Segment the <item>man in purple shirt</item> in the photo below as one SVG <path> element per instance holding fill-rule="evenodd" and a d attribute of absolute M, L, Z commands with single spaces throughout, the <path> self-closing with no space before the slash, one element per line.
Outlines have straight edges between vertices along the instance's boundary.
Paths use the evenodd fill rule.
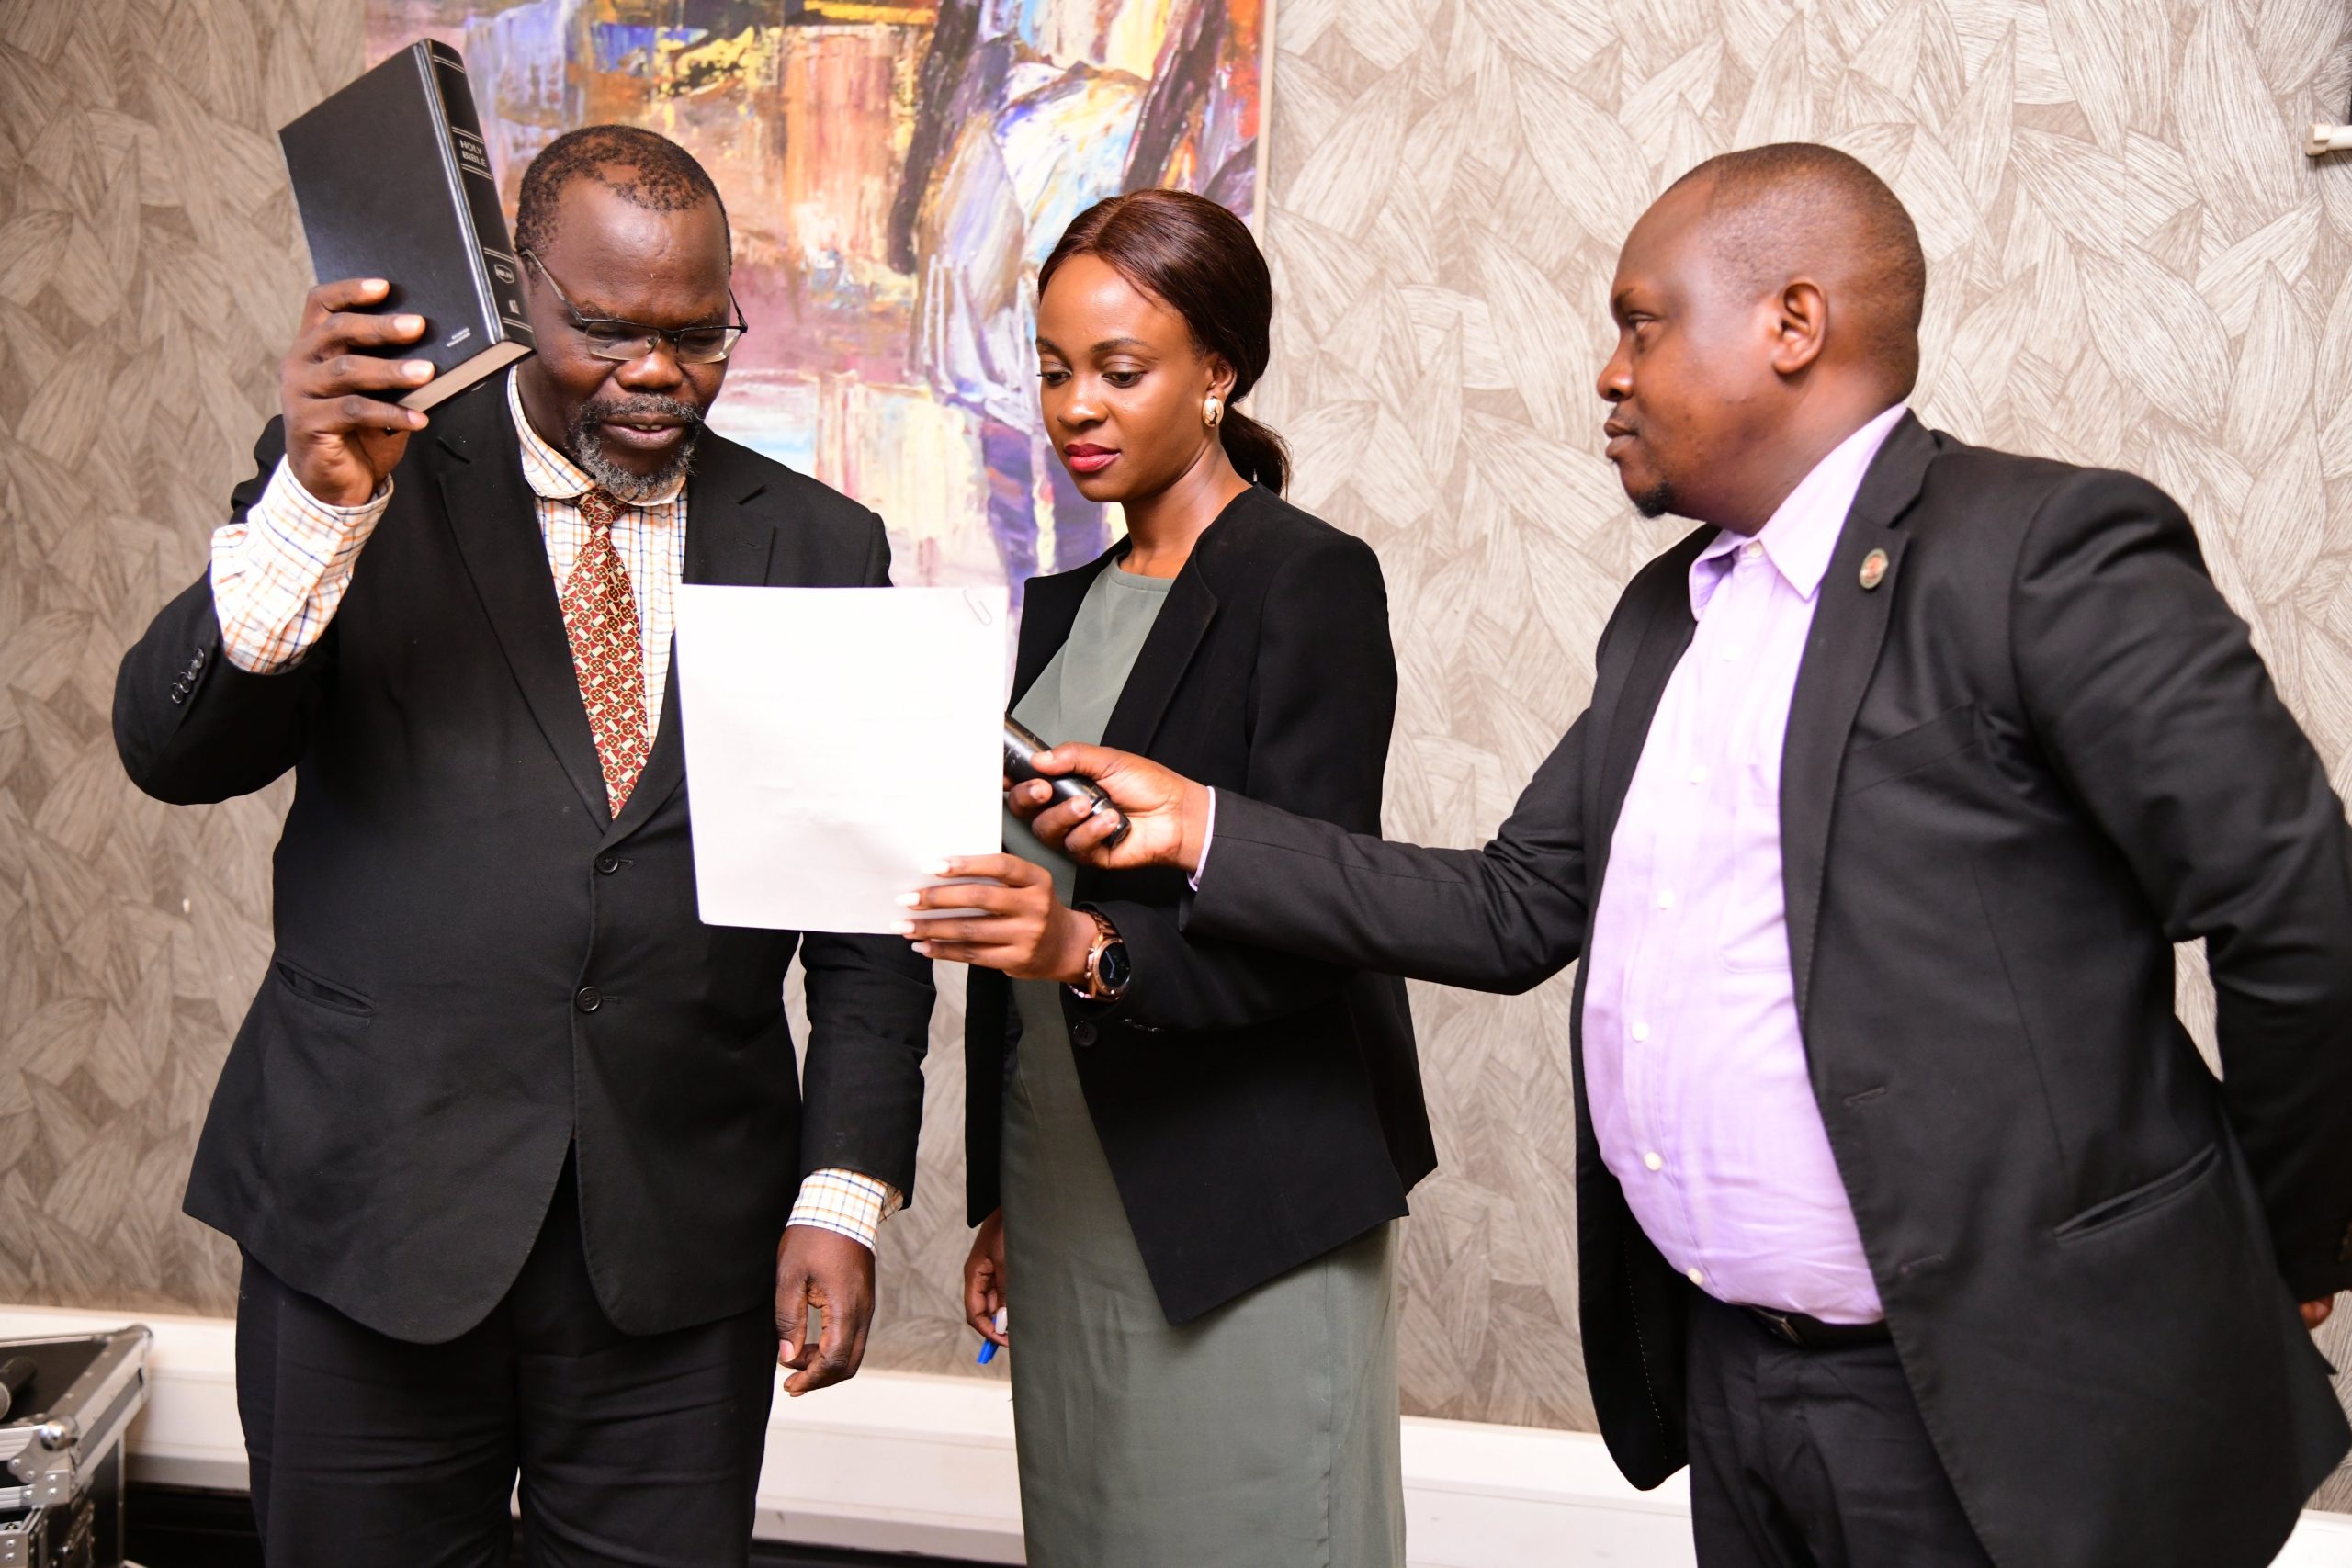
<path fill-rule="evenodd" d="M 1600 378 L 1610 456 L 1640 509 L 1704 525 L 1636 575 L 1600 639 L 1594 697 L 1484 851 L 1430 851 L 1341 832 L 1101 749 L 1065 746 L 1041 765 L 1096 775 L 1134 823 L 1122 843 L 1067 807 L 1042 813 L 1037 829 L 1098 865 L 1175 864 L 1196 876 L 1186 931 L 1476 988 L 1521 991 L 1577 959 L 1578 1234 L 1584 1353 L 1603 1436 L 1630 1479 L 1652 1486 L 1689 1461 L 1699 1556 L 1705 1568 L 1955 1564 L 2246 1568 L 2268 1562 L 2349 1437 L 2310 1334 L 2352 1279 L 2352 832 L 2318 759 L 2209 576 L 2187 518 L 2143 479 L 1970 447 L 1909 415 L 1926 270 L 1912 221 L 1884 184 L 1842 152 L 1789 144 L 1711 159 L 1667 192 L 1628 237 L 1611 295 L 1619 344 Z M 2174 1011 L 2173 942 L 2207 941 L 2225 1077 L 2207 1072 Z"/>

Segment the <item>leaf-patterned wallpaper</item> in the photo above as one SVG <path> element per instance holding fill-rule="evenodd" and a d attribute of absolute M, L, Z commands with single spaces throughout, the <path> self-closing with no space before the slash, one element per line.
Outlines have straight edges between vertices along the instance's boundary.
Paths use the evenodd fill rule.
<path fill-rule="evenodd" d="M 1770 139 L 1826 139 L 1877 167 L 1912 207 L 1931 261 L 1920 413 L 1971 440 L 2146 472 L 2185 502 L 2285 693 L 2352 792 L 2352 162 L 2304 159 L 2301 125 L 2340 117 L 2352 92 L 2352 18 L 2336 0 L 1282 0 L 1276 16 L 1267 238 L 1280 296 L 1274 366 L 1256 401 L 1297 449 L 1299 502 L 1372 540 L 1387 570 L 1405 686 L 1387 819 L 1394 834 L 1454 844 L 1480 840 L 1586 698 L 1596 630 L 1633 568 L 1680 530 L 1635 518 L 1600 457 L 1593 377 L 1609 344 L 1605 287 L 1625 228 L 1672 175 L 1713 152 Z M 274 387 L 306 268 L 270 130 L 360 68 L 359 7 L 344 0 L 0 0 L 0 1298 L 220 1313 L 233 1303 L 232 1250 L 176 1213 L 198 1118 L 267 951 L 267 857 L 284 796 L 167 811 L 122 782 L 107 727 L 114 661 L 163 599 L 191 578 Z M 1565 979 L 1515 999 L 1415 989 L 1444 1168 L 1418 1192 L 1404 1252 L 1407 1407 L 1440 1416 L 1589 1427 L 1576 1322 Z M 976 1374 L 958 1313 L 961 1077 L 954 1006 L 938 1018 L 918 1204 L 887 1227 L 877 1364 Z M 2211 1007 L 2188 953 L 2183 1005 L 2202 1026 Z M 2352 1352 L 2351 1313 L 2324 1340 L 2339 1364 Z M 2352 1508 L 2352 1479 L 2340 1474 L 2322 1500 Z"/>

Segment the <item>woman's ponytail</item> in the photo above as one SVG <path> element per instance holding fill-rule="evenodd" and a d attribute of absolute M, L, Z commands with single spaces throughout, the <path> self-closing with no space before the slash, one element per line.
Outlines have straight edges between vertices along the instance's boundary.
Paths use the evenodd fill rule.
<path fill-rule="evenodd" d="M 1275 431 L 1237 410 L 1228 407 L 1217 430 L 1228 459 L 1242 478 L 1278 494 L 1285 489 L 1291 457 L 1285 442 Z"/>

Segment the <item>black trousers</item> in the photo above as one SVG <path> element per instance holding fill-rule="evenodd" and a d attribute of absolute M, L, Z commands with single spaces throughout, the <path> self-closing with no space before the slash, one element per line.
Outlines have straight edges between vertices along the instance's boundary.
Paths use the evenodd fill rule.
<path fill-rule="evenodd" d="M 510 1505 L 518 1477 L 526 1562 L 539 1568 L 605 1563 L 719 1568 L 746 1562 L 778 1345 L 770 1313 L 759 1310 L 663 1335 L 633 1337 L 613 1327 L 597 1303 L 586 1266 L 574 1176 L 568 1165 L 541 1232 L 511 1292 L 485 1322 L 450 1343 L 421 1346 L 384 1337 L 288 1286 L 248 1257 L 240 1290 L 236 1373 L 257 1522 L 269 1568 L 505 1568 L 512 1537 Z"/>
<path fill-rule="evenodd" d="M 1939 1462 L 1891 1343 L 1823 1350 L 1801 1348 L 1771 1336 L 1747 1312 L 1694 1293 L 1689 1352 L 1688 1424 L 1694 1535 L 1700 1568 L 1992 1568 Z"/>

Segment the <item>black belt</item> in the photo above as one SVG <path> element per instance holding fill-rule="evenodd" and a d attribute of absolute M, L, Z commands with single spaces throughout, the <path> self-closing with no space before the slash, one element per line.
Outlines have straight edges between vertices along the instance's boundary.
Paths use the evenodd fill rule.
<path fill-rule="evenodd" d="M 1782 1312 L 1748 1305 L 1743 1308 L 1767 1333 L 1792 1345 L 1809 1349 L 1828 1349 L 1892 1342 L 1891 1331 L 1884 1320 L 1861 1324 L 1831 1324 L 1803 1314 Z"/>

